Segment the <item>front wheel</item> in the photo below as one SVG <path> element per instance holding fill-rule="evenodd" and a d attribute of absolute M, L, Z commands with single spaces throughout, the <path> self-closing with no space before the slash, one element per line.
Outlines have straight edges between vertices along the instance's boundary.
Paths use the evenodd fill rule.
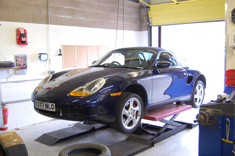
<path fill-rule="evenodd" d="M 116 116 L 116 120 L 114 124 L 115 124 L 118 129 L 126 133 L 130 133 L 136 130 L 138 127 L 140 123 L 143 113 L 143 103 L 141 98 L 136 94 L 127 92 L 123 92 L 118 103 L 117 107 Z"/>
<path fill-rule="evenodd" d="M 203 103 L 205 92 L 205 87 L 204 83 L 200 80 L 198 80 L 195 84 L 192 95 L 192 97 L 191 101 L 186 102 L 187 104 L 192 105 L 193 108 L 197 108 L 201 106 L 200 105 Z"/>

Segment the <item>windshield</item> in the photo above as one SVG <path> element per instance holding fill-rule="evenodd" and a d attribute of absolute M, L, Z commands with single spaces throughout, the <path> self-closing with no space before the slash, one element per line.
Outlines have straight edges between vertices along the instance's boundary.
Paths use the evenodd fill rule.
<path fill-rule="evenodd" d="M 122 49 L 120 50 L 116 50 L 109 53 L 102 58 L 100 59 L 91 66 L 95 67 L 99 66 L 98 67 L 102 66 L 102 67 L 121 68 L 128 68 L 143 69 L 147 69 L 153 57 L 153 55 L 154 53 L 150 51 L 142 49 Z"/>

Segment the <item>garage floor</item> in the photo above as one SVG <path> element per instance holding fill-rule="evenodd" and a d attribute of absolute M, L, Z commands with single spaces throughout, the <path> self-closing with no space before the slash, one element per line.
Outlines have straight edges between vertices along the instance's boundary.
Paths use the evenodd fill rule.
<path fill-rule="evenodd" d="M 59 152 L 64 148 L 70 145 L 81 143 L 99 143 L 103 144 L 107 146 L 113 144 L 118 140 L 122 139 L 124 140 L 127 136 L 127 135 L 116 131 L 112 129 L 102 130 L 96 131 L 91 134 L 87 134 L 85 139 L 82 137 L 76 137 L 56 144 L 52 146 L 47 146 L 34 140 L 42 135 L 42 134 L 69 127 L 77 123 L 75 122 L 59 120 L 52 120 L 49 121 L 24 127 L 13 130 L 23 139 L 28 151 L 29 156 L 58 156 Z M 168 156 L 198 156 L 198 125 L 196 128 L 190 129 L 185 130 L 175 135 L 160 142 L 155 144 L 155 146 L 144 151 L 136 155 L 138 156 L 146 155 L 159 156 L 167 155 Z M 193 122 L 199 109 L 191 109 L 180 114 L 177 118 L 177 120 L 188 122 Z"/>

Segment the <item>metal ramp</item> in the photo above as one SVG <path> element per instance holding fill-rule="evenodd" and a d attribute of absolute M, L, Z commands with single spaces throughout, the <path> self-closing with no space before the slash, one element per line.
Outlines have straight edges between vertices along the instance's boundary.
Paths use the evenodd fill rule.
<path fill-rule="evenodd" d="M 46 145 L 51 146 L 59 142 L 63 141 L 76 137 L 84 135 L 88 133 L 90 133 L 96 130 L 97 129 L 104 127 L 105 126 L 100 124 L 94 125 L 89 125 L 78 123 L 74 125 L 74 126 L 66 128 L 51 132 L 47 133 L 44 134 L 35 140 Z"/>
<path fill-rule="evenodd" d="M 126 137 L 121 139 L 118 138 L 110 144 L 103 143 L 107 145 L 111 152 L 113 156 L 129 156 L 134 155 L 147 149 L 152 147 L 156 143 L 178 133 L 188 128 L 192 128 L 196 125 L 182 122 L 175 121 L 175 119 L 180 113 L 185 111 L 191 109 L 192 107 L 188 105 L 182 105 L 168 104 L 170 105 L 165 105 L 154 110 L 149 112 L 143 119 L 154 121 L 159 121 L 165 124 L 163 126 L 159 126 L 143 123 L 133 134 L 124 134 L 113 130 L 113 133 L 122 134 Z M 80 142 L 86 142 L 87 134 L 91 135 L 94 134 L 94 131 L 99 132 L 105 132 L 108 130 L 112 130 L 108 127 L 100 124 L 90 125 L 79 123 L 71 127 L 48 133 L 44 134 L 35 141 L 51 146 L 56 144 L 62 141 L 77 137 Z M 102 143 L 101 140 L 90 140 L 98 143 Z M 104 136 L 103 139 L 109 139 Z M 171 119 L 166 120 L 167 117 Z"/>

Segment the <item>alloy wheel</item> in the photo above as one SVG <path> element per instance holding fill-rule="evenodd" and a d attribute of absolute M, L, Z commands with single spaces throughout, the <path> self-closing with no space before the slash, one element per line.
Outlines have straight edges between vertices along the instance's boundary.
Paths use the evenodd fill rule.
<path fill-rule="evenodd" d="M 204 86 L 200 83 L 199 82 L 195 88 L 194 93 L 194 101 L 195 105 L 200 106 L 202 104 L 204 97 Z"/>
<path fill-rule="evenodd" d="M 139 122 L 141 119 L 141 102 L 135 97 L 133 97 L 129 99 L 125 104 L 122 111 L 122 123 L 125 128 L 129 130 L 134 128 Z"/>

